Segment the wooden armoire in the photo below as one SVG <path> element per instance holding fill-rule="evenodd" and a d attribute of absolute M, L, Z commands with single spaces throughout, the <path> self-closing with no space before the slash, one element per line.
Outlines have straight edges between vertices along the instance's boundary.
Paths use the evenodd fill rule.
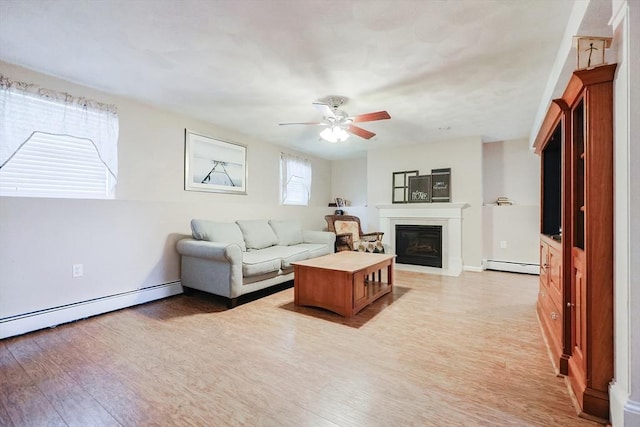
<path fill-rule="evenodd" d="M 616 64 L 574 72 L 561 98 L 553 100 L 534 144 L 536 151 L 541 157 L 541 199 L 540 288 L 537 306 L 538 315 L 558 373 L 567 377 L 582 412 L 604 420 L 609 418 L 608 386 L 613 377 L 613 128 L 613 82 Z"/>

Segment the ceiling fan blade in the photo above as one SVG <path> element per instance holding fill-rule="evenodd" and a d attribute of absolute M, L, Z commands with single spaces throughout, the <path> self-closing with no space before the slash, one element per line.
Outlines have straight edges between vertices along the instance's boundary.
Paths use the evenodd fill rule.
<path fill-rule="evenodd" d="M 350 125 L 347 130 L 351 133 L 355 134 L 356 135 L 365 139 L 369 139 L 376 135 L 375 133 L 371 132 L 359 127 L 352 125 Z"/>
<path fill-rule="evenodd" d="M 390 116 L 387 111 L 380 111 L 376 112 L 358 115 L 352 117 L 354 123 L 375 121 L 379 120 L 390 119 Z"/>
<path fill-rule="evenodd" d="M 328 124 L 324 122 L 294 122 L 292 123 L 279 123 L 279 125 L 319 125 L 328 126 Z"/>
<path fill-rule="evenodd" d="M 335 115 L 333 111 L 329 105 L 321 103 L 313 103 L 312 105 L 323 114 L 323 117 L 327 118 L 332 117 L 330 118 L 335 118 Z"/>

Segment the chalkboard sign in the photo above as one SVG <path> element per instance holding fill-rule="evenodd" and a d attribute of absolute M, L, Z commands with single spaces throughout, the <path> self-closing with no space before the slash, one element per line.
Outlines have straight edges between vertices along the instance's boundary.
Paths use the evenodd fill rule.
<path fill-rule="evenodd" d="M 450 185 L 451 171 L 450 167 L 445 169 L 433 169 L 431 174 L 432 180 L 432 190 L 431 201 L 436 202 L 450 202 Z"/>
<path fill-rule="evenodd" d="M 423 175 L 419 176 L 409 177 L 408 194 L 408 203 L 427 203 L 431 202 L 431 194 L 432 188 L 431 179 L 432 179 L 431 175 Z"/>

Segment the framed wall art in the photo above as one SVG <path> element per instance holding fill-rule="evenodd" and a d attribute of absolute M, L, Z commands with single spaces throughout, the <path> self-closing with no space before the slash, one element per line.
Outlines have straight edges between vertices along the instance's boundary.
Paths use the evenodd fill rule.
<path fill-rule="evenodd" d="M 190 191 L 218 192 L 225 193 L 246 194 L 247 176 L 247 147 L 243 145 L 206 136 L 185 129 L 185 190 Z"/>
<path fill-rule="evenodd" d="M 410 171 L 394 172 L 392 174 L 392 203 L 408 203 L 408 192 L 409 178 L 413 176 L 419 176 L 419 170 L 414 170 Z"/>
<path fill-rule="evenodd" d="M 432 191 L 431 198 L 432 202 L 450 202 L 451 198 L 451 190 L 450 186 L 451 176 L 451 168 L 444 168 L 442 169 L 432 169 L 431 173 L 432 179 Z"/>
<path fill-rule="evenodd" d="M 412 176 L 408 178 L 408 203 L 427 203 L 431 202 L 432 190 L 432 175 L 422 175 L 420 176 Z"/>

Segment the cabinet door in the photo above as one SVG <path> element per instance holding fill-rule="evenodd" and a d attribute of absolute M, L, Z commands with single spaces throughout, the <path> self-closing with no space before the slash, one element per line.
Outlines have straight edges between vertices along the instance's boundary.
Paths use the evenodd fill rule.
<path fill-rule="evenodd" d="M 572 255 L 572 293 L 571 306 L 572 328 L 571 334 L 572 342 L 572 363 L 577 371 L 575 374 L 580 377 L 581 382 L 585 382 L 586 369 L 585 362 L 585 351 L 587 343 L 586 326 L 586 293 L 587 279 L 585 273 L 585 260 L 584 251 L 577 248 L 573 248 Z"/>
<path fill-rule="evenodd" d="M 367 298 L 367 287 L 366 277 L 363 272 L 359 272 L 353 275 L 353 308 L 356 308 L 365 303 Z"/>

